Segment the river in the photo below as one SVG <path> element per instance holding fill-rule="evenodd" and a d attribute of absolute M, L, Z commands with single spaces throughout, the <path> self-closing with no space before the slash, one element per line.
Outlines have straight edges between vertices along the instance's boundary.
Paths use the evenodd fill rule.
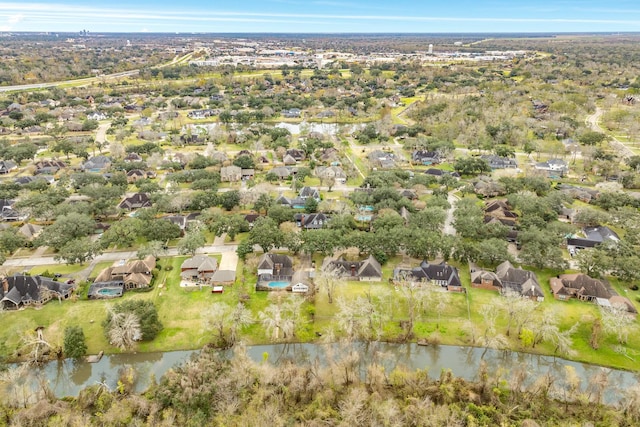
<path fill-rule="evenodd" d="M 435 346 L 420 346 L 415 344 L 373 343 L 356 343 L 347 348 L 338 344 L 280 344 L 247 346 L 246 351 L 250 358 L 257 362 L 263 361 L 266 354 L 268 363 L 277 364 L 283 360 L 290 359 L 301 362 L 319 360 L 321 364 L 328 354 L 345 354 L 350 348 L 360 355 L 361 373 L 365 372 L 366 366 L 372 362 L 384 364 L 387 372 L 398 366 L 404 366 L 412 370 L 419 369 L 427 370 L 432 378 L 437 378 L 443 369 L 450 369 L 455 376 L 468 380 L 476 380 L 481 361 L 486 362 L 489 373 L 503 372 L 502 377 L 508 380 L 512 371 L 524 368 L 528 374 L 529 381 L 548 373 L 558 380 L 565 378 L 565 366 L 572 366 L 585 387 L 594 375 L 604 369 L 609 381 L 603 400 L 608 403 L 618 403 L 621 391 L 640 382 L 636 373 L 570 361 L 555 357 L 480 348 L 439 345 Z M 189 359 L 196 351 L 172 351 L 174 352 L 106 355 L 97 363 L 69 360 L 49 362 L 38 370 L 46 378 L 56 397 L 77 396 L 82 388 L 102 382 L 111 389 L 116 387 L 119 369 L 129 366 L 133 367 L 137 373 L 136 391 L 141 392 L 148 387 L 152 374 L 157 380 L 172 367 Z M 233 351 L 223 351 L 229 357 L 233 357 Z"/>

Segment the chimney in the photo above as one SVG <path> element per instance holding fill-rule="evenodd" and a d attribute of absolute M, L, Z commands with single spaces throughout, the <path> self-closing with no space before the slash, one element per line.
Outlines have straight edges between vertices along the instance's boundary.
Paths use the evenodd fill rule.
<path fill-rule="evenodd" d="M 2 281 L 3 291 L 5 295 L 8 291 L 8 287 L 9 287 L 8 281 L 6 277 L 3 277 Z"/>
<path fill-rule="evenodd" d="M 351 276 L 354 277 L 355 277 L 356 273 L 355 269 L 355 265 L 353 264 L 351 264 Z"/>
<path fill-rule="evenodd" d="M 535 286 L 533 285 L 531 285 L 531 291 L 533 296 L 535 296 Z"/>

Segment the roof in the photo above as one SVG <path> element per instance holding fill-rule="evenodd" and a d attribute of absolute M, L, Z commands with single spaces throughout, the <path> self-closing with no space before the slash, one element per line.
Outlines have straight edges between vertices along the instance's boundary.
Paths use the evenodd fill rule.
<path fill-rule="evenodd" d="M 195 269 L 199 272 L 206 271 L 214 271 L 217 269 L 218 265 L 217 259 L 204 255 L 195 255 L 194 257 L 186 259 L 183 263 L 181 269 Z"/>
<path fill-rule="evenodd" d="M 608 299 L 612 297 L 615 293 L 607 282 L 592 278 L 585 274 L 565 274 L 559 276 L 559 280 L 565 288 L 573 289 L 577 291 L 576 293 L 584 296 Z"/>
<path fill-rule="evenodd" d="M 273 269 L 275 264 L 282 264 L 282 267 L 287 268 L 293 268 L 293 261 L 291 257 L 281 254 L 267 253 L 263 254 L 258 263 L 258 269 Z"/>
<path fill-rule="evenodd" d="M 537 280 L 537 278 L 533 272 L 519 268 L 515 268 L 509 261 L 505 261 L 496 268 L 496 274 L 503 284 L 504 287 L 523 296 L 536 297 L 544 297 L 544 294 Z"/>
<path fill-rule="evenodd" d="M 462 285 L 456 268 L 451 266 L 444 262 L 437 264 L 432 264 L 424 261 L 417 267 L 411 270 L 411 274 L 415 279 L 438 280 L 438 281 L 443 280 L 447 281 L 447 286 L 460 286 Z"/>
<path fill-rule="evenodd" d="M 216 283 L 220 283 L 231 282 L 235 281 L 236 273 L 235 271 L 231 270 L 217 270 L 213 275 L 211 279 L 211 282 Z"/>
<path fill-rule="evenodd" d="M 336 259 L 332 258 L 325 258 L 322 268 L 324 271 L 335 270 L 340 276 L 351 276 L 352 269 L 357 277 L 371 277 L 382 278 L 382 268 L 376 259 L 371 254 L 368 258 L 362 261 L 351 261 L 345 260 L 342 256 Z"/>

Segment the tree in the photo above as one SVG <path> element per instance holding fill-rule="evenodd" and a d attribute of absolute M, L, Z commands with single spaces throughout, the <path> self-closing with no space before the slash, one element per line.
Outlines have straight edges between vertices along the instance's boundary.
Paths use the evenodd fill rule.
<path fill-rule="evenodd" d="M 259 245 L 264 253 L 268 252 L 273 248 L 282 246 L 283 242 L 283 236 L 276 223 L 274 220 L 268 217 L 261 217 L 256 220 L 249 234 L 249 241 L 253 244 Z"/>
<path fill-rule="evenodd" d="M 0 253 L 5 252 L 9 255 L 26 244 L 26 239 L 15 227 L 11 227 L 4 230 L 0 232 Z"/>
<path fill-rule="evenodd" d="M 205 328 L 213 330 L 216 340 L 215 342 L 218 347 L 226 348 L 235 345 L 239 331 L 246 326 L 250 325 L 253 319 L 250 311 L 243 304 L 239 303 L 234 307 L 221 302 L 215 302 L 203 315 L 205 322 Z"/>
<path fill-rule="evenodd" d="M 258 313 L 258 317 L 266 330 L 274 341 L 278 341 L 282 335 L 283 340 L 292 339 L 295 335 L 296 328 L 300 321 L 300 309 L 304 300 L 294 295 L 288 296 L 284 301 L 281 295 L 274 294 L 276 302 L 271 304 L 264 310 Z"/>
<path fill-rule="evenodd" d="M 106 336 L 110 338 L 110 331 L 114 323 L 121 327 L 124 320 L 122 314 L 133 314 L 136 320 L 135 325 L 130 318 L 125 324 L 130 327 L 136 326 L 137 334 L 131 334 L 135 341 L 141 340 L 146 341 L 153 340 L 163 328 L 163 326 L 159 319 L 156 307 L 151 300 L 127 300 L 113 306 L 108 309 L 107 317 L 103 323 Z"/>
<path fill-rule="evenodd" d="M 326 291 L 329 304 L 333 304 L 333 298 L 337 289 L 337 288 L 345 286 L 345 281 L 338 271 L 334 269 L 335 270 L 326 270 L 322 271 L 315 281 L 315 285 L 316 285 L 319 291 Z"/>
<path fill-rule="evenodd" d="M 471 157 L 469 158 L 459 158 L 455 161 L 454 166 L 455 170 L 462 175 L 476 175 L 482 173 L 488 173 L 492 171 L 487 161 L 483 159 L 475 157 Z"/>
<path fill-rule="evenodd" d="M 560 245 L 562 241 L 561 237 L 547 230 L 541 230 L 534 227 L 521 232 L 519 236 L 522 243 L 522 249 L 520 253 L 520 257 L 525 264 L 534 266 L 538 268 L 550 268 L 560 270 L 566 269 L 566 263 L 563 257 Z"/>
<path fill-rule="evenodd" d="M 166 219 L 159 218 L 148 221 L 144 221 L 141 226 L 142 227 L 141 234 L 149 241 L 155 240 L 165 242 L 180 237 L 181 231 L 178 225 Z"/>
<path fill-rule="evenodd" d="M 267 214 L 273 202 L 273 200 L 269 194 L 267 193 L 261 193 L 255 203 L 253 208 L 259 213 L 260 213 L 264 210 L 265 214 Z"/>
<path fill-rule="evenodd" d="M 110 344 L 122 350 L 131 349 L 140 338 L 140 320 L 136 314 L 129 312 L 111 312 L 110 310 L 109 315 L 108 329 L 106 334 Z"/>
<path fill-rule="evenodd" d="M 615 334 L 619 344 L 622 345 L 626 344 L 631 325 L 635 323 L 635 319 L 628 315 L 626 304 L 614 304 L 610 307 L 601 307 L 602 327 L 605 332 Z"/>
<path fill-rule="evenodd" d="M 84 332 L 81 326 L 70 326 L 64 329 L 63 351 L 66 357 L 78 359 L 86 354 L 87 349 Z"/>
<path fill-rule="evenodd" d="M 66 242 L 58 251 L 54 258 L 56 260 L 63 260 L 68 264 L 82 264 L 101 253 L 99 245 L 91 240 L 89 237 L 80 237 Z"/>
<path fill-rule="evenodd" d="M 304 207 L 305 213 L 313 213 L 317 212 L 318 208 L 318 201 L 312 197 L 308 197 L 305 203 Z"/>
<path fill-rule="evenodd" d="M 602 133 L 593 131 L 587 131 L 578 137 L 579 142 L 584 145 L 588 145 L 591 146 L 599 144 L 606 139 L 606 135 Z"/>
<path fill-rule="evenodd" d="M 598 248 L 594 248 L 592 249 L 580 251 L 575 257 L 577 263 L 580 270 L 589 276 L 596 278 L 600 277 L 612 267 L 612 259 L 608 256 L 607 252 Z"/>
<path fill-rule="evenodd" d="M 220 205 L 228 211 L 231 211 L 232 209 L 240 204 L 240 194 L 237 190 L 233 190 L 220 194 Z"/>
<path fill-rule="evenodd" d="M 136 255 L 138 259 L 143 259 L 150 255 L 157 259 L 158 258 L 166 254 L 166 248 L 164 243 L 160 241 L 154 240 L 155 241 L 150 241 L 142 245 L 139 249 Z"/>
<path fill-rule="evenodd" d="M 192 256 L 194 256 L 197 250 L 205 245 L 206 241 L 206 237 L 200 228 L 197 227 L 193 229 L 188 231 L 185 236 L 180 239 L 178 243 L 178 250 L 180 254 L 189 254 Z"/>
<path fill-rule="evenodd" d="M 59 250 L 69 242 L 75 239 L 88 236 L 95 230 L 95 221 L 87 215 L 72 212 L 68 214 L 60 216 L 53 224 L 45 228 L 40 236 L 36 240 L 36 245 L 47 245 Z"/>
<path fill-rule="evenodd" d="M 135 242 L 140 232 L 141 226 L 140 220 L 136 218 L 126 218 L 112 224 L 101 236 L 100 241 L 102 247 L 107 248 L 113 245 L 123 248 L 131 247 Z"/>
<path fill-rule="evenodd" d="M 290 207 L 281 205 L 274 205 L 269 209 L 268 213 L 268 217 L 274 220 L 278 225 L 284 222 L 291 221 L 293 218 L 293 211 Z"/>
<path fill-rule="evenodd" d="M 476 245 L 477 256 L 475 260 L 484 267 L 494 266 L 508 260 L 513 262 L 513 258 L 508 250 L 508 244 L 504 239 L 491 238 L 489 239 L 480 241 Z"/>

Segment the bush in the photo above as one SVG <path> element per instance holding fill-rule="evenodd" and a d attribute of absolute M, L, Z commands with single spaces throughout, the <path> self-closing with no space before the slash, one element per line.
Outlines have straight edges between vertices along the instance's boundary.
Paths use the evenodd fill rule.
<path fill-rule="evenodd" d="M 65 356 L 72 358 L 80 358 L 86 354 L 87 348 L 85 340 L 85 336 L 83 330 L 80 326 L 70 326 L 65 329 L 64 334 L 64 338 L 63 349 Z"/>

